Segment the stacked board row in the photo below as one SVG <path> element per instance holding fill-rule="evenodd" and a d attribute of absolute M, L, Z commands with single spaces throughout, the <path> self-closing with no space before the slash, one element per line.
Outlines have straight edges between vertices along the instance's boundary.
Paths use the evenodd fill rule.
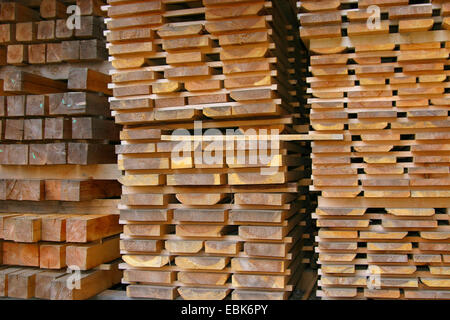
<path fill-rule="evenodd" d="M 16 94 L 0 97 L 0 130 L 1 145 L 0 164 L 9 165 L 46 165 L 67 164 L 82 165 L 102 163 L 111 163 L 114 158 L 114 145 L 108 142 L 119 141 L 119 129 L 110 118 L 107 96 L 101 96 L 93 91 L 109 93 L 106 85 L 110 77 L 99 72 L 85 68 L 71 68 L 69 72 L 69 80 L 66 88 L 65 83 L 45 78 L 23 71 L 11 71 L 4 74 L 4 94 Z M 61 89 L 34 87 L 47 82 L 61 85 Z M 69 92 L 24 95 L 23 93 L 37 93 L 45 90 L 49 92 L 72 90 Z"/>
<path fill-rule="evenodd" d="M 5 2 L 1 4 L 0 27 L 0 39 L 2 64 L 20 66 L 28 64 L 50 64 L 77 61 L 102 61 L 106 60 L 105 42 L 102 34 L 103 28 L 102 12 L 100 9 L 101 1 L 95 0 L 62 1 L 54 0 L 42 0 L 38 8 L 31 8 L 18 2 Z M 72 8 L 75 4 L 79 9 Z M 79 17 L 75 19 L 77 12 Z"/>
<path fill-rule="evenodd" d="M 111 80 L 108 71 L 111 65 L 106 61 L 106 49 L 103 34 L 104 26 L 101 8 L 102 2 L 95 0 L 63 1 L 43 0 L 30 2 L 16 1 L 4 1 L 0 3 L 0 154 L 0 224 L 2 261 L 0 261 L 0 295 L 18 298 L 65 299 L 86 299 L 120 282 L 121 272 L 118 268 L 120 227 L 117 205 L 121 192 L 117 177 L 115 146 L 119 139 L 120 130 L 111 117 L 108 100 L 112 92 L 107 85 Z M 76 5 L 78 17 L 71 15 L 69 8 Z M 96 237 L 83 239 L 76 237 L 97 233 Z M 80 26 L 76 26 L 76 19 L 80 20 Z M 75 27 L 71 30 L 71 21 Z"/>
<path fill-rule="evenodd" d="M 120 134 L 121 144 L 116 147 L 119 169 L 123 170 L 120 218 L 125 227 L 120 241 L 127 295 L 134 298 L 186 299 L 286 299 L 295 286 L 309 257 L 310 243 L 310 214 L 313 201 L 308 194 L 310 162 L 304 156 L 310 150 L 307 142 L 279 141 L 280 135 L 300 132 L 308 127 L 308 111 L 302 106 L 305 93 L 299 85 L 305 71 L 305 54 L 299 38 L 294 1 L 172 1 L 168 0 L 142 1 L 109 0 L 107 9 L 108 47 L 113 67 L 111 88 L 114 94 L 110 102 L 117 123 L 125 125 Z"/>
<path fill-rule="evenodd" d="M 88 292 L 88 288 L 78 287 L 76 282 L 85 277 L 91 277 L 96 273 L 106 270 L 111 270 L 111 275 L 105 274 L 105 280 L 115 277 L 120 279 L 121 275 L 118 275 L 118 262 L 114 262 L 120 257 L 119 248 L 119 233 L 123 230 L 118 222 L 119 215 L 73 215 L 51 214 L 42 215 L 32 214 L 0 214 L 0 237 L 3 241 L 1 253 L 3 267 L 0 267 L 0 296 L 6 296 L 15 298 L 66 299 L 78 299 Z M 74 281 L 69 282 L 74 286 L 67 285 L 67 278 Z M 104 286 L 101 282 L 92 286 Z M 104 290 L 114 283 L 110 283 Z"/>
<path fill-rule="evenodd" d="M 448 65 L 450 36 L 448 20 L 450 5 L 449 1 L 368 0 L 352 1 L 327 0 L 323 1 L 299 1 L 300 35 L 310 51 L 308 86 L 311 125 L 315 135 L 328 133 L 343 134 L 343 140 L 333 142 L 315 141 L 312 145 L 312 191 L 321 191 L 314 217 L 319 228 L 316 251 L 319 255 L 320 275 L 318 295 L 324 299 L 450 299 L 450 230 L 449 226 L 450 188 L 449 164 L 450 160 L 449 127 Z"/>

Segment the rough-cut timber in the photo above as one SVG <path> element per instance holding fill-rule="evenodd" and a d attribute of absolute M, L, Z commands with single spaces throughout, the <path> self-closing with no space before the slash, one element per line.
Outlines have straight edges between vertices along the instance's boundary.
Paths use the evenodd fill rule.
<path fill-rule="evenodd" d="M 316 250 L 320 266 L 318 295 L 324 299 L 450 299 L 449 280 L 450 261 L 449 257 L 450 234 L 449 223 L 450 192 L 449 105 L 447 68 L 449 49 L 449 1 L 385 1 L 371 0 L 349 1 L 308 1 L 299 1 L 300 34 L 311 55 L 308 82 L 311 125 L 316 136 L 327 134 L 343 134 L 343 141 L 316 141 L 312 143 L 313 184 L 309 191 L 321 191 L 317 209 L 313 215 L 319 227 Z M 367 9 L 372 5 L 379 5 L 381 17 L 378 25 Z"/>
<path fill-rule="evenodd" d="M 114 146 L 119 140 L 119 128 L 111 117 L 108 100 L 113 91 L 107 87 L 112 77 L 108 74 L 111 64 L 108 60 L 103 32 L 105 28 L 101 6 L 107 4 L 102 0 L 40 0 L 36 1 L 0 1 L 0 295 L 16 298 L 63 299 L 86 299 L 120 282 L 120 272 L 116 260 L 120 254 L 118 237 L 121 231 L 117 206 L 121 193 Z M 73 290 L 61 287 L 72 280 L 71 267 L 82 269 L 82 288 Z M 67 6 L 78 4 L 81 15 L 80 29 L 70 28 L 71 19 L 67 11 Z M 75 229 L 72 222 L 80 220 L 95 222 L 81 223 Z M 90 218 L 81 218 L 91 214 L 95 215 Z M 70 232 L 80 232 L 74 236 Z"/>
<path fill-rule="evenodd" d="M 306 58 L 297 30 L 296 6 L 294 1 L 119 1 L 109 0 L 107 27 L 108 48 L 114 70 L 111 74 L 113 96 L 110 100 L 116 122 L 125 126 L 120 134 L 121 144 L 116 147 L 119 169 L 123 170 L 120 215 L 124 228 L 120 245 L 125 273 L 122 283 L 128 283 L 127 294 L 131 297 L 169 299 L 181 298 L 186 299 L 259 299 L 262 293 L 266 299 L 286 299 L 295 286 L 309 257 L 310 213 L 314 200 L 307 193 L 310 162 L 302 156 L 308 153 L 308 143 L 296 141 L 274 141 L 278 135 L 302 133 L 309 117 L 303 103 L 302 79 L 305 73 Z M 219 140 L 215 141 L 176 141 L 188 135 L 223 135 L 227 133 L 233 136 L 253 136 L 252 141 Z"/>

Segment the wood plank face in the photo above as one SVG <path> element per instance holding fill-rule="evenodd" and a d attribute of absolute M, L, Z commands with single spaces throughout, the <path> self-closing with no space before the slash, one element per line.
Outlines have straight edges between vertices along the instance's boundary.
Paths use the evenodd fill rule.
<path fill-rule="evenodd" d="M 108 99 L 113 93 L 109 71 L 111 67 L 107 54 L 104 18 L 106 14 L 100 8 L 107 3 L 101 0 L 64 1 L 58 0 L 37 1 L 1 1 L 0 6 L 0 249 L 0 296 L 24 299 L 32 298 L 78 300 L 87 299 L 120 282 L 122 273 L 116 260 L 121 256 L 118 235 L 122 232 L 117 206 L 121 193 L 115 148 L 119 140 L 120 127 L 114 121 Z M 83 288 L 71 289 L 66 286 L 70 264 L 81 269 Z M 77 5 L 80 10 L 80 26 L 71 28 L 70 5 Z M 91 221 L 76 224 L 73 220 Z"/>
<path fill-rule="evenodd" d="M 69 218 L 66 222 L 66 242 L 74 242 L 83 243 L 98 240 L 118 233 L 122 230 L 118 224 L 118 216 L 110 215 L 90 215 L 86 216 L 80 216 Z"/>

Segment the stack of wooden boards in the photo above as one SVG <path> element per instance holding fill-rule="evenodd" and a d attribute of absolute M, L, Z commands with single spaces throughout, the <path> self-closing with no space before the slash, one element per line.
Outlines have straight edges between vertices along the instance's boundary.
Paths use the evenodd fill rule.
<path fill-rule="evenodd" d="M 102 239 L 120 233 L 117 205 L 121 193 L 114 146 L 119 139 L 119 129 L 111 117 L 108 100 L 108 96 L 112 94 L 106 85 L 111 81 L 103 32 L 104 26 L 100 0 L 56 1 L 28 1 L 0 2 L 0 49 L 1 55 L 0 66 L 0 212 L 4 213 L 0 218 L 5 222 L 0 231 L 4 233 L 4 242 L 0 244 L 4 265 L 13 266 L 2 270 L 3 281 L 7 281 L 6 273 L 19 277 L 20 272 L 26 273 L 26 282 L 9 281 L 8 290 L 4 289 L 0 294 L 16 297 L 31 297 L 35 295 L 34 286 L 40 283 L 37 279 L 44 275 L 44 269 L 55 269 L 54 278 L 60 277 L 66 265 L 78 266 L 76 259 L 84 259 L 86 263 L 81 265 L 83 281 L 81 289 L 58 288 L 54 294 L 50 295 L 50 285 L 46 287 L 46 294 L 36 293 L 36 297 L 58 299 L 77 299 L 86 298 L 117 283 L 119 271 L 116 265 L 103 266 L 101 271 L 92 269 L 103 263 L 117 259 L 119 254 L 118 239 Z M 74 245 L 70 239 L 77 235 L 78 230 L 62 227 L 72 221 L 85 221 L 87 227 L 92 219 L 92 225 L 103 227 L 111 226 L 113 232 L 80 241 L 84 245 Z M 78 5 L 80 12 L 80 28 L 71 30 L 66 22 L 69 18 L 65 8 L 70 5 Z M 58 226 L 60 235 L 54 238 L 52 234 L 48 235 L 46 229 Z M 103 226 L 101 220 L 104 215 L 109 222 Z M 34 269 L 25 269 L 21 266 L 28 266 Z M 46 275 L 47 285 L 50 278 Z"/>
<path fill-rule="evenodd" d="M 344 135 L 344 141 L 334 143 L 315 141 L 312 146 L 313 184 L 310 190 L 321 191 L 315 216 L 319 228 L 318 246 L 320 269 L 319 296 L 325 299 L 363 298 L 450 299 L 450 230 L 449 226 L 450 186 L 449 166 L 450 158 L 448 59 L 450 42 L 450 3 L 446 1 L 420 1 L 396 0 L 323 0 L 299 2 L 300 35 L 310 51 L 310 75 L 307 79 L 309 86 L 312 126 L 316 135 L 324 133 L 339 133 Z"/>
<path fill-rule="evenodd" d="M 125 224 L 121 241 L 124 275 L 123 282 L 128 283 L 127 292 L 129 297 L 172 299 L 179 297 L 186 299 L 285 299 L 293 289 L 307 260 L 311 202 L 307 190 L 310 162 L 303 156 L 310 151 L 306 142 L 275 141 L 279 134 L 295 133 L 308 128 L 308 113 L 304 106 L 301 80 L 306 71 L 304 53 L 300 42 L 295 1 L 183 0 L 162 0 L 146 1 L 108 0 L 107 40 L 113 66 L 111 107 L 117 123 L 125 125 L 120 135 L 122 144 L 117 148 L 119 167 L 126 172 L 120 179 L 123 194 L 120 209 L 121 223 Z M 252 136 L 250 141 L 235 141 L 237 136 Z M 231 132 L 227 141 L 223 135 Z M 206 140 L 216 136 L 216 141 Z"/>
<path fill-rule="evenodd" d="M 2 256 L 4 265 L 13 266 L 9 267 L 0 266 L 0 296 L 6 296 L 16 298 L 32 298 L 65 300 L 70 299 L 85 299 L 98 292 L 110 287 L 119 281 L 122 275 L 118 268 L 118 263 L 101 265 L 120 258 L 119 245 L 119 233 L 123 230 L 118 222 L 119 215 L 75 215 L 49 214 L 45 215 L 31 214 L 0 214 L 0 239 L 4 239 Z M 65 267 L 69 267 L 70 275 L 65 271 Z"/>
<path fill-rule="evenodd" d="M 32 65 L 84 61 L 106 61 L 106 52 L 102 33 L 103 23 L 100 6 L 103 3 L 99 0 L 62 0 L 47 0 L 33 1 L 37 8 L 31 8 L 20 3 L 25 1 L 12 2 L 3 1 L 1 6 L 0 27 L 0 45 L 4 45 L 2 56 L 8 65 L 16 65 L 20 66 L 28 64 Z M 79 9 L 79 28 L 70 28 L 77 23 L 74 15 L 78 11 L 67 9 L 69 5 L 77 5 Z"/>

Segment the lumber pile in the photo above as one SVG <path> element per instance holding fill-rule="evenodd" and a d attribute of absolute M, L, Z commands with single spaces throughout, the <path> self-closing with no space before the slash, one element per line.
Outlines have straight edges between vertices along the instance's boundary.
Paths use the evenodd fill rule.
<path fill-rule="evenodd" d="M 343 134 L 343 141 L 315 141 L 312 145 L 313 182 L 312 191 L 322 191 L 314 217 L 320 229 L 317 236 L 320 273 L 318 296 L 327 299 L 450 299 L 450 231 L 449 227 L 450 185 L 449 167 L 450 155 L 448 76 L 450 2 L 446 1 L 415 1 L 412 5 L 408 0 L 312 1 L 299 1 L 300 36 L 311 51 L 308 84 L 311 125 L 316 136 L 323 134 Z M 376 21 L 378 8 L 380 20 Z"/>
<path fill-rule="evenodd" d="M 109 263 L 120 258 L 119 245 L 119 233 L 123 230 L 118 222 L 119 215 L 103 215 L 19 214 L 9 213 L 0 215 L 0 239 L 3 239 L 2 246 L 2 254 L 3 266 L 0 270 L 0 296 L 5 296 L 25 299 L 29 298 L 52 299 L 56 300 L 89 298 L 96 287 L 103 291 L 119 281 L 121 277 L 117 262 Z M 98 283 L 90 281 L 83 286 L 85 278 L 97 277 L 101 275 L 105 278 Z M 65 267 L 80 272 L 74 276 L 72 272 L 66 273 Z M 67 279 L 73 281 L 74 287 L 67 286 Z M 80 287 L 75 286 L 78 280 Z M 101 282 L 106 280 L 107 286 Z"/>
<path fill-rule="evenodd" d="M 108 47 L 113 67 L 111 88 L 114 94 L 110 101 L 116 123 L 124 125 L 120 134 L 121 144 L 117 146 L 119 168 L 123 170 L 120 218 L 125 228 L 120 240 L 124 274 L 123 283 L 128 283 L 127 292 L 129 297 L 168 299 L 267 299 L 287 299 L 309 258 L 310 212 L 314 202 L 308 195 L 310 162 L 304 156 L 309 150 L 308 143 L 291 138 L 281 141 L 274 137 L 304 132 L 308 125 L 308 112 L 304 107 L 301 82 L 306 71 L 304 52 L 300 42 L 294 1 L 234 1 L 230 0 L 176 1 L 163 0 L 147 1 L 109 0 L 107 8 Z"/>
<path fill-rule="evenodd" d="M 115 145 L 119 139 L 120 130 L 111 117 L 108 98 L 113 93 L 107 86 L 111 80 L 105 44 L 103 14 L 100 8 L 102 1 L 94 0 L 63 1 L 55 0 L 44 0 L 31 3 L 7 1 L 0 2 L 0 212 L 1 255 L 3 290 L 0 295 L 21 298 L 81 299 L 88 298 L 120 281 L 119 263 L 109 264 L 119 257 L 119 236 L 121 229 L 117 208 L 118 199 L 121 193 L 120 185 L 116 180 L 119 175 L 116 165 Z M 81 13 L 79 28 L 69 28 L 71 17 L 66 8 L 78 4 Z M 81 288 L 71 288 L 64 284 L 74 276 L 65 272 L 73 267 L 81 271 Z M 94 237 L 77 238 L 83 234 L 100 233 Z"/>

